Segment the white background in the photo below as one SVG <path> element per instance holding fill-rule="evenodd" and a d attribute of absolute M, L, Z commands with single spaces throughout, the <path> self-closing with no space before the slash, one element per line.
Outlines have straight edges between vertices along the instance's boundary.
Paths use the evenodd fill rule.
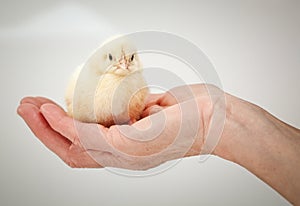
<path fill-rule="evenodd" d="M 131 178 L 115 175 L 104 169 L 70 169 L 36 139 L 16 113 L 16 109 L 21 98 L 28 95 L 48 97 L 63 105 L 64 90 L 68 79 L 74 68 L 85 60 L 89 55 L 103 40 L 112 35 L 143 30 L 156 30 L 170 32 L 181 36 L 193 42 L 204 51 L 214 65 L 225 91 L 259 105 L 289 124 L 300 128 L 300 114 L 299 110 L 300 100 L 299 90 L 300 60 L 300 12 L 299 1 L 294 0 L 284 1 L 218 1 L 150 1 L 146 2 L 138 1 L 123 2 L 111 1 L 92 1 L 88 3 L 68 1 L 19 1 L 1 1 L 0 14 L 0 77 L 1 105 L 0 158 L 1 162 L 0 179 L 0 205 L 183 205 L 288 205 L 287 201 L 249 172 L 239 166 L 216 157 L 212 157 L 204 163 L 199 163 L 197 157 L 185 159 L 171 169 L 161 174 L 143 178 Z"/>

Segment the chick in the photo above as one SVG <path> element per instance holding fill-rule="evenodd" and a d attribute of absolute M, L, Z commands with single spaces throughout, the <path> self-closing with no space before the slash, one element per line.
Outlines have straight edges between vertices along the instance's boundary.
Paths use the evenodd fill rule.
<path fill-rule="evenodd" d="M 134 45 L 128 40 L 124 38 L 118 38 L 103 44 L 98 50 L 97 49 L 84 65 L 80 66 L 74 73 L 67 87 L 65 98 L 68 115 L 82 122 L 97 123 L 108 127 L 114 124 L 121 124 L 133 122 L 139 119 L 141 114 L 145 107 L 145 100 L 148 94 L 148 90 L 147 85 L 142 75 L 142 65 Z"/>

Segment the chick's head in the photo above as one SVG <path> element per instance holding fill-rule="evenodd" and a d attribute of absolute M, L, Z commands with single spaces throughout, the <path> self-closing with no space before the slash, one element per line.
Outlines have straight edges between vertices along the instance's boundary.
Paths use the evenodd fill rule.
<path fill-rule="evenodd" d="M 116 41 L 118 42 L 113 42 L 108 45 L 108 47 L 103 55 L 103 58 L 104 64 L 106 68 L 104 73 L 108 73 L 117 75 L 121 76 L 125 76 L 133 73 L 142 70 L 142 65 L 140 61 L 139 57 L 133 44 L 127 41 Z"/>

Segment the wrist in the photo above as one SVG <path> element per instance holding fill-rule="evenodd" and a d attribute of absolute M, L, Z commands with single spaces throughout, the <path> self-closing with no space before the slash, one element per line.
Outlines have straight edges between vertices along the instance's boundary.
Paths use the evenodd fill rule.
<path fill-rule="evenodd" d="M 226 94 L 226 118 L 223 132 L 219 142 L 214 151 L 214 155 L 220 156 L 220 157 L 234 162 L 240 164 L 244 163 L 244 159 L 243 155 L 250 156 L 258 155 L 262 155 L 271 149 L 277 147 L 276 143 L 281 147 L 290 143 L 289 139 L 300 138 L 300 130 L 290 126 L 276 118 L 266 111 L 258 106 L 233 96 Z"/>
<path fill-rule="evenodd" d="M 222 134 L 216 147 L 213 154 L 233 162 L 239 163 L 240 153 L 241 151 L 247 149 L 251 144 L 251 137 L 254 138 L 256 137 L 252 135 L 255 124 L 255 119 L 258 118 L 256 113 L 259 113 L 259 107 L 236 97 L 226 94 L 226 117 Z"/>
<path fill-rule="evenodd" d="M 248 102 L 228 94 L 226 94 L 226 118 L 224 128 L 219 142 L 214 151 L 214 154 L 220 157 L 236 163 L 242 166 L 247 167 L 248 161 L 253 161 L 253 159 L 259 158 L 264 155 L 266 151 L 266 147 L 272 142 L 273 135 L 271 135 L 274 131 L 274 129 L 278 129 L 274 125 L 270 124 L 270 120 L 266 116 L 267 112 L 256 105 L 252 104 Z"/>
<path fill-rule="evenodd" d="M 300 203 L 297 195 L 300 190 L 300 185 L 296 184 L 300 177 L 299 171 L 300 167 L 300 131 L 284 123 L 276 118 L 266 111 L 255 105 L 232 96 L 227 95 L 226 120 L 223 133 L 215 150 L 214 154 L 220 157 L 236 163 L 245 168 L 268 184 L 293 203 Z"/>

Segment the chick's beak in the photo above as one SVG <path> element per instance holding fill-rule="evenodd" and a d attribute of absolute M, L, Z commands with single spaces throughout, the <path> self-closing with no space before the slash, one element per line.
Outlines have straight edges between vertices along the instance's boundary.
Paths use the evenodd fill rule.
<path fill-rule="evenodd" d="M 126 59 L 125 56 L 122 56 L 121 59 L 120 59 L 118 64 L 117 65 L 118 68 L 123 69 L 128 69 L 128 64 Z"/>

